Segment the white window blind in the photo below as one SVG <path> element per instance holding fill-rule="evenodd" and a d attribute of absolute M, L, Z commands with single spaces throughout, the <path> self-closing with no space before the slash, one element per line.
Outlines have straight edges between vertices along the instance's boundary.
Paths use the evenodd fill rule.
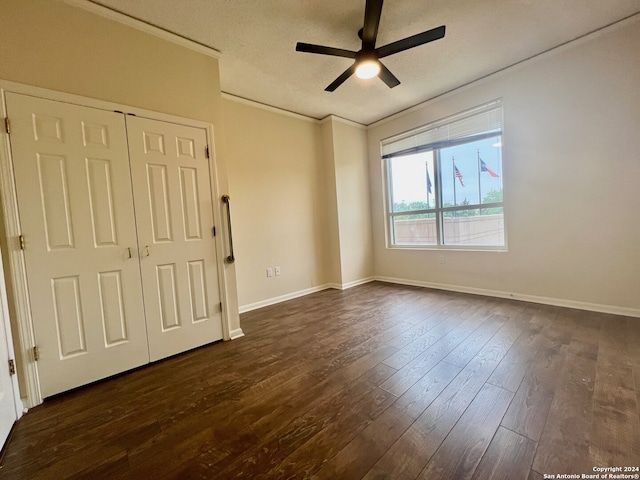
<path fill-rule="evenodd" d="M 502 104 L 501 100 L 496 100 L 483 105 L 437 121 L 414 130 L 381 141 L 382 158 L 388 158 L 416 153 L 466 142 L 472 139 L 501 135 L 503 126 Z"/>

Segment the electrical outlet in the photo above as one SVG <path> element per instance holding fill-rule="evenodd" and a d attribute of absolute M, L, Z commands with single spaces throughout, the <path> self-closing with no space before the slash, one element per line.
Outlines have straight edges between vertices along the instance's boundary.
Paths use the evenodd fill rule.
<path fill-rule="evenodd" d="M 266 269 L 266 273 L 267 277 L 273 277 L 273 268 L 270 267 Z"/>
<path fill-rule="evenodd" d="M 280 276 L 281 274 L 281 270 L 279 266 L 276 266 L 275 269 L 275 274 L 276 276 Z"/>
<path fill-rule="evenodd" d="M 440 255 L 439 258 L 439 262 L 440 264 L 444 264 L 445 262 L 445 257 L 442 255 Z"/>

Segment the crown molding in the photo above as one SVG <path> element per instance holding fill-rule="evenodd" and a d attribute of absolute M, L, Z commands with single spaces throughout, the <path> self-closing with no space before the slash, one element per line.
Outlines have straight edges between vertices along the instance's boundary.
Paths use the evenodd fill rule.
<path fill-rule="evenodd" d="M 76 7 L 97 15 L 162 39 L 205 55 L 218 59 L 222 56 L 221 52 L 213 48 L 154 25 L 121 12 L 102 5 L 98 2 L 91 0 L 61 0 L 67 4 Z"/>

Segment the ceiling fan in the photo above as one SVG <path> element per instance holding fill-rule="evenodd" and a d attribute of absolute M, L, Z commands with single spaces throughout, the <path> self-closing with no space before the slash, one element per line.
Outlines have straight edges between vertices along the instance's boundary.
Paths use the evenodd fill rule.
<path fill-rule="evenodd" d="M 375 47 L 382 8 L 383 0 L 366 0 L 364 27 L 357 33 L 362 41 L 362 48 L 357 52 L 343 49 L 298 42 L 296 46 L 296 51 L 342 57 L 354 59 L 354 63 L 329 85 L 324 89 L 332 93 L 354 73 L 361 78 L 371 78 L 377 75 L 390 89 L 398 85 L 400 81 L 378 59 L 445 37 L 445 25 L 391 43 L 381 47 Z"/>

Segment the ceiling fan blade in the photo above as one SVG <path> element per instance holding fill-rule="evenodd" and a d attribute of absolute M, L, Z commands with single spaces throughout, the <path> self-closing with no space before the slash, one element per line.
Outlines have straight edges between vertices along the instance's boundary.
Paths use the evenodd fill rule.
<path fill-rule="evenodd" d="M 383 0 L 367 0 L 366 3 L 364 23 L 362 35 L 362 50 L 374 49 L 382 10 Z"/>
<path fill-rule="evenodd" d="M 357 53 L 351 51 L 337 48 L 298 42 L 296 45 L 296 51 L 334 56 L 350 58 L 355 59 Z"/>
<path fill-rule="evenodd" d="M 445 25 L 441 26 L 389 44 L 376 49 L 379 59 L 429 42 L 445 37 Z"/>
<path fill-rule="evenodd" d="M 356 68 L 357 62 L 350 67 L 346 70 L 328 86 L 325 89 L 325 91 L 332 92 L 334 91 L 351 76 L 355 72 Z"/>
<path fill-rule="evenodd" d="M 401 83 L 391 72 L 387 67 L 380 62 L 379 62 L 381 70 L 378 75 L 381 80 L 390 88 L 393 88 Z"/>

